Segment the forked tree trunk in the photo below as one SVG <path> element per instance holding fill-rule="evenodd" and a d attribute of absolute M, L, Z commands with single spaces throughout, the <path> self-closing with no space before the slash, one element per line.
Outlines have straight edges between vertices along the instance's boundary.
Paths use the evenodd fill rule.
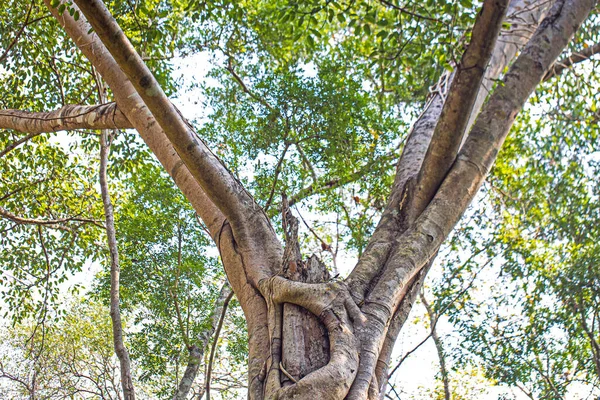
<path fill-rule="evenodd" d="M 474 26 L 471 41 L 455 71 L 452 83 L 438 85 L 421 117 L 415 124 L 405 144 L 387 206 L 370 242 L 350 276 L 345 281 L 331 281 L 316 257 L 303 262 L 297 242 L 297 221 L 287 212 L 283 219 L 287 242 L 283 249 L 265 213 L 178 113 L 100 0 L 74 0 L 94 29 L 94 34 L 84 17 L 76 21 L 66 13 L 61 15 L 51 6 L 52 12 L 111 88 L 118 107 L 126 120 L 122 124 L 135 127 L 206 224 L 220 252 L 227 275 L 246 317 L 249 335 L 248 391 L 250 399 L 328 399 L 373 400 L 384 395 L 391 350 L 435 255 L 481 186 L 517 114 L 595 4 L 595 0 L 558 0 L 485 104 L 481 105 L 490 85 L 517 52 L 514 43 L 524 42 L 541 14 L 540 4 L 549 4 L 542 0 L 514 0 L 510 11 L 518 36 L 503 36 L 491 54 L 509 0 L 486 0 Z M 482 76 L 491 58 L 487 77 Z M 71 127 L 82 122 L 69 120 Z"/>

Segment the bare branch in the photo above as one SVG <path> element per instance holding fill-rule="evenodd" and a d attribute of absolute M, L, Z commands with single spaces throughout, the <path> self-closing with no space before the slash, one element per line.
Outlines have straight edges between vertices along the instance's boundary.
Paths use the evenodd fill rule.
<path fill-rule="evenodd" d="M 387 0 L 379 0 L 379 2 L 386 6 L 397 10 L 405 14 L 410 15 L 418 19 L 420 19 L 432 21 L 440 23 L 442 23 L 443 22 L 438 19 L 422 15 L 409 10 L 404 7 L 399 6 Z"/>
<path fill-rule="evenodd" d="M 436 314 L 428 302 L 422 290 L 420 292 L 420 298 L 427 312 L 428 317 L 430 321 L 430 332 L 435 344 L 440 364 L 440 369 L 444 390 L 444 396 L 445 400 L 450 400 L 451 396 L 448 373 L 443 345 L 436 329 L 439 318 L 439 314 Z"/>
<path fill-rule="evenodd" d="M 19 224 L 32 225 L 48 226 L 53 228 L 66 230 L 70 230 L 70 228 L 63 224 L 70 222 L 78 222 L 91 223 L 98 226 L 103 227 L 100 221 L 92 219 L 76 217 L 70 217 L 55 219 L 41 219 L 22 217 L 16 215 L 1 207 L 0 208 L 0 217 L 8 219 Z"/>
<path fill-rule="evenodd" d="M 108 164 L 108 158 L 110 150 L 110 131 L 103 130 L 100 137 L 100 157 L 99 180 L 106 222 L 106 229 L 107 239 L 110 256 L 110 313 L 112 324 L 114 349 L 120 363 L 121 377 L 121 383 L 123 392 L 124 400 L 135 400 L 135 391 L 132 380 L 131 369 L 131 363 L 128 351 L 124 343 L 120 309 L 120 267 L 113 208 L 108 185 L 108 178 L 107 174 Z M 105 96 L 104 85 L 100 78 L 96 79 L 100 100 L 105 100 Z"/>
<path fill-rule="evenodd" d="M 378 170 L 386 170 L 392 166 L 391 162 L 395 155 L 393 152 L 377 158 L 367 163 L 352 173 L 347 176 L 339 178 L 322 178 L 300 190 L 290 198 L 289 205 L 292 206 L 305 199 L 324 190 L 329 190 L 337 188 L 356 181 L 360 179 L 368 173 L 376 169 Z"/>
<path fill-rule="evenodd" d="M 567 69 L 573 67 L 575 64 L 583 62 L 588 60 L 592 57 L 600 52 L 600 43 L 598 43 L 571 54 L 571 55 L 556 62 L 554 64 L 546 74 L 542 80 L 546 81 L 550 79 L 563 73 Z"/>
<path fill-rule="evenodd" d="M 266 213 L 271 206 L 274 194 L 278 181 L 279 173 L 280 175 L 282 165 L 290 145 L 290 143 L 286 143 L 282 152 L 281 156 L 280 156 L 276 165 L 273 180 L 273 182 L 268 199 L 263 209 Z"/>

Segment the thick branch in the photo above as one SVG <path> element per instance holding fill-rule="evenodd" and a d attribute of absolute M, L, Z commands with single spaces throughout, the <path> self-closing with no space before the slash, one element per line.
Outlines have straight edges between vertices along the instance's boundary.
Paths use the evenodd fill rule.
<path fill-rule="evenodd" d="M 90 61 L 111 89 L 119 108 L 134 127 L 190 202 L 199 215 L 206 224 L 213 237 L 218 233 L 224 218 L 208 198 L 186 168 L 161 129 L 153 118 L 127 78 L 102 44 L 92 32 L 92 28 L 83 17 L 76 21 L 67 13 L 59 14 L 58 9 L 50 5 L 50 0 L 44 0 L 46 5 L 80 50 Z"/>
<path fill-rule="evenodd" d="M 128 129 L 134 127 L 114 102 L 92 106 L 68 105 L 56 110 L 48 112 L 31 112 L 19 110 L 0 110 L 0 129 L 11 129 L 25 133 L 35 134 L 38 133 L 55 132 L 65 130 L 88 129 L 92 130 L 111 129 Z"/>
<path fill-rule="evenodd" d="M 169 139 L 184 163 L 212 201 L 228 219 L 252 268 L 247 268 L 246 273 L 254 284 L 272 274 L 279 265 L 269 261 L 269 256 L 279 256 L 279 243 L 267 217 L 251 196 L 195 133 L 175 108 L 101 0 L 76 0 L 77 5 L 88 19 L 98 35 L 117 63 L 130 80 L 137 92 Z M 257 235 L 270 242 L 271 249 L 266 249 L 267 243 L 254 240 Z"/>
<path fill-rule="evenodd" d="M 479 116 L 465 144 L 451 170 L 429 206 L 410 229 L 399 238 L 395 245 L 399 251 L 389 259 L 380 279 L 363 307 L 371 322 L 359 335 L 363 344 L 361 355 L 361 369 L 349 398 L 361 398 L 368 388 L 368 381 L 375 366 L 376 357 L 383 342 L 390 319 L 407 291 L 407 286 L 434 254 L 453 228 L 475 195 L 490 169 L 503 142 L 517 114 L 553 62 L 570 40 L 575 31 L 591 10 L 594 4 L 592 0 L 558 2 L 504 78 L 503 84 L 498 87 Z M 371 338 L 367 344 L 362 338 Z M 372 340 L 377 336 L 381 340 Z"/>
<path fill-rule="evenodd" d="M 549 2 L 542 0 L 531 2 L 527 0 L 513 0 L 510 4 L 506 19 L 509 24 L 508 28 L 501 33 L 502 40 L 497 41 L 472 111 L 466 131 L 468 132 L 478 114 L 483 102 L 488 95 L 495 81 L 513 59 L 520 48 L 527 43 L 549 6 Z M 396 311 L 378 361 L 378 365 L 388 365 L 393 343 L 395 343 L 398 334 L 408 315 L 414 301 L 428 269 L 428 267 L 420 273 L 420 277 L 412 284 L 413 288 L 408 291 L 414 294 L 405 297 Z M 383 385 L 387 380 L 387 373 L 382 367 L 377 373 L 378 381 Z M 406 214 L 410 212 L 410 208 L 402 208 L 399 213 Z M 405 196 L 410 199 L 410 192 Z"/>
<path fill-rule="evenodd" d="M 397 166 L 396 175 L 386 207 L 377 226 L 356 266 L 346 280 L 350 289 L 350 292 L 357 303 L 361 304 L 370 286 L 389 256 L 393 246 L 394 238 L 408 228 L 407 219 L 408 214 L 404 205 L 408 203 L 408 199 L 413 193 L 416 177 L 424 157 L 436 123 L 441 112 L 446 91 L 449 74 L 443 75 L 421 115 L 414 124 L 408 137 Z"/>
<path fill-rule="evenodd" d="M 250 363 L 248 369 L 250 398 L 260 398 L 262 391 L 261 372 L 269 351 L 269 344 L 267 339 L 266 304 L 259 292 L 250 285 L 244 267 L 250 260 L 242 258 L 239 252 L 241 246 L 236 242 L 231 228 L 220 211 L 211 201 L 185 165 L 144 103 L 118 65 L 92 31 L 91 27 L 82 16 L 77 22 L 67 12 L 59 16 L 57 8 L 50 7 L 50 0 L 43 0 L 50 10 L 81 51 L 87 57 L 110 87 L 120 108 L 161 163 L 206 225 L 212 237 L 217 243 L 227 275 L 245 314 L 249 332 L 253 332 L 249 338 Z M 280 265 L 281 260 L 279 243 L 263 236 L 262 257 L 271 257 L 265 264 L 270 263 Z M 243 238 L 240 232 L 235 239 Z"/>
<path fill-rule="evenodd" d="M 249 207 L 254 207 L 254 201 L 225 167 L 197 136 L 175 108 L 106 7 L 100 0 L 76 0 L 77 4 L 115 60 L 133 85 L 137 92 L 167 136 L 190 171 L 212 200 L 226 216 L 231 221 L 244 221 Z"/>
<path fill-rule="evenodd" d="M 473 108 L 488 63 L 508 7 L 509 0 L 486 0 L 477 18 L 472 31 L 471 40 L 457 68 L 445 102 L 419 173 L 414 201 L 409 206 L 416 217 L 419 215 L 429 202 L 453 163 L 460 147 L 463 135 Z"/>

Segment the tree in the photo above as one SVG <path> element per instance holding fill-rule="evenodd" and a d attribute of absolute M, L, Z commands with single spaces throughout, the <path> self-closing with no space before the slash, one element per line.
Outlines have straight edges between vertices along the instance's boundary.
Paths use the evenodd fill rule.
<path fill-rule="evenodd" d="M 390 104 L 408 95 L 399 84 L 413 73 L 398 75 L 402 38 L 385 11 L 399 19 L 411 17 L 414 32 L 429 26 L 444 26 L 444 18 L 429 17 L 431 5 L 408 9 L 384 0 L 376 7 L 360 2 L 345 7 L 336 2 L 305 4 L 261 4 L 254 15 L 230 3 L 187 4 L 191 19 L 218 15 L 222 24 L 208 25 L 202 35 L 228 36 L 223 54 L 227 59 L 226 69 L 239 89 L 255 102 L 237 107 L 235 93 L 214 107 L 226 120 L 219 128 L 248 129 L 259 127 L 267 149 L 275 136 L 284 149 L 275 166 L 271 189 L 262 188 L 265 204 L 263 209 L 240 181 L 221 161 L 173 105 L 159 82 L 169 82 L 159 72 L 155 78 L 144 61 L 162 62 L 149 43 L 170 39 L 171 47 L 191 32 L 174 28 L 174 17 L 163 9 L 144 5 L 121 23 L 137 36 L 138 54 L 104 4 L 98 0 L 76 0 L 75 4 L 46 0 L 49 10 L 88 61 L 94 73 L 76 83 L 88 83 L 98 74 L 111 90 L 115 103 L 67 106 L 65 99 L 80 93 L 65 90 L 60 81 L 60 110 L 41 114 L 6 109 L 0 116 L 0 126 L 25 132 L 26 136 L 7 143 L 2 156 L 43 132 L 80 129 L 135 129 L 193 207 L 218 248 L 228 280 L 244 312 L 248 333 L 248 392 L 250 398 L 377 398 L 385 394 L 390 353 L 436 254 L 473 199 L 490 170 L 518 113 L 594 8 L 594 0 L 558 1 L 548 9 L 535 2 L 485 0 L 472 27 L 460 39 L 466 47 L 457 61 L 452 52 L 435 59 L 452 70 L 444 73 L 404 142 L 392 183 L 382 180 L 368 190 L 380 221 L 367 238 L 368 227 L 352 237 L 360 254 L 357 264 L 345 280 L 330 279 L 317 258 L 303 260 L 298 241 L 298 223 L 289 206 L 320 190 L 339 187 L 362 177 L 363 170 L 335 172 L 345 154 L 323 149 L 323 142 L 340 144 L 340 151 L 357 147 L 372 158 L 363 169 L 374 170 L 395 154 L 378 154 L 358 139 L 367 131 L 375 149 L 380 135 L 372 120 L 389 129 Z M 334 115 L 345 106 L 360 107 L 361 96 L 341 91 L 339 86 L 356 84 L 349 78 L 336 87 L 327 73 L 342 67 L 333 60 L 320 59 L 323 72 L 313 87 L 260 52 L 256 54 L 267 72 L 263 74 L 267 94 L 247 85 L 239 72 L 239 55 L 243 53 L 244 22 L 255 24 L 266 49 L 274 38 L 273 26 L 283 26 L 290 20 L 306 30 L 293 29 L 293 39 L 282 43 L 289 53 L 275 55 L 282 61 L 291 54 L 309 53 L 304 62 L 318 54 L 319 24 L 332 24 L 325 33 L 350 32 L 349 38 L 371 35 L 378 26 L 375 50 L 356 41 L 340 39 L 340 60 L 348 48 L 370 53 L 364 66 L 359 61 L 354 69 L 371 78 L 377 95 L 372 114 L 365 112 L 356 124 L 353 113 Z M 278 176 L 284 172 L 285 154 L 293 144 L 305 169 L 300 175 L 310 176 L 313 182 L 279 203 L 285 240 L 283 247 L 270 217 L 278 188 Z M 17 224 L 73 229 L 65 223 L 90 223 L 79 218 L 22 218 L 8 207 L 0 209 L 3 217 Z M 304 145 L 313 153 L 324 151 L 323 164 L 333 175 L 318 176 Z M 424 83 L 438 71 L 434 66 L 414 73 L 411 83 Z M 327 135 L 304 141 L 298 137 L 313 129 L 315 124 L 327 128 Z M 268 17 L 278 5 L 283 10 L 279 25 L 268 26 Z M 336 137 L 339 125 L 360 127 L 353 135 Z M 323 113 L 297 115 L 303 100 Z M 157 22 L 157 28 L 142 30 L 138 14 Z M 456 35 L 453 26 L 440 29 L 439 42 Z M 11 79 L 15 86 L 30 79 L 42 88 L 41 76 Z M 508 11 L 510 25 L 502 40 L 496 41 Z M 242 110 L 251 123 L 244 124 L 235 114 Z M 366 211 L 356 225 L 369 225 Z M 14 161 L 13 174 L 27 161 Z M 456 23 L 460 28 L 470 21 L 467 15 Z M 336 102 L 318 103 L 331 93 Z M 334 253 L 327 241 L 320 239 L 322 247 Z M 254 142 L 238 144 L 263 146 L 260 137 Z M 114 3 L 115 13 L 128 4 Z M 304 39 L 307 46 L 297 49 L 299 39 Z M 135 397 L 128 385 L 126 398 Z M 457 9 L 448 6 L 448 18 Z M 519 45 L 524 45 L 512 64 Z M 24 28 L 31 17 L 27 10 Z M 232 169 L 239 169 L 233 156 Z M 346 210 L 348 224 L 354 221 Z M 392 89 L 395 99 L 385 95 Z M 18 68 L 18 60 L 8 66 Z"/>

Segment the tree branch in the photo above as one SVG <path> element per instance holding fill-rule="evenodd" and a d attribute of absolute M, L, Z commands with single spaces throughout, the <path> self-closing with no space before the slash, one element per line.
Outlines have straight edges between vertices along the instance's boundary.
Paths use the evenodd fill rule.
<path fill-rule="evenodd" d="M 443 345 L 439 337 L 436 329 L 439 318 L 439 314 L 435 313 L 425 297 L 425 296 L 422 290 L 420 292 L 420 298 L 427 312 L 428 317 L 430 321 L 430 334 L 434 341 L 440 364 L 440 369 L 444 390 L 444 396 L 445 400 L 450 400 L 451 396 L 448 373 Z"/>
<path fill-rule="evenodd" d="M 188 349 L 189 353 L 189 362 L 175 394 L 172 400 L 186 400 L 189 392 L 198 373 L 201 362 L 210 339 L 215 334 L 215 330 L 224 316 L 233 293 L 228 283 L 225 283 L 221 288 L 219 296 L 215 302 L 212 314 L 212 319 L 210 328 L 201 334 L 199 338 L 199 345 L 193 345 Z M 206 384 L 203 386 L 206 388 Z"/>
<path fill-rule="evenodd" d="M 543 81 L 546 81 L 562 74 L 566 69 L 570 68 L 576 64 L 589 60 L 592 57 L 600 52 L 600 43 L 598 43 L 579 51 L 573 53 L 569 56 L 562 59 L 554 63 L 553 65 L 543 78 Z"/>
<path fill-rule="evenodd" d="M 437 19 L 419 14 L 408 10 L 405 8 L 392 3 L 391 1 L 385 0 L 380 0 L 378 1 L 384 5 L 397 10 L 405 14 L 410 15 L 418 19 L 420 19 L 432 21 L 440 23 L 442 23 L 443 22 L 438 19 Z"/>
<path fill-rule="evenodd" d="M 156 120 L 190 172 L 211 200 L 224 214 L 237 234 L 236 239 L 241 242 L 240 247 L 250 250 L 245 254 L 253 268 L 246 268 L 246 273 L 253 284 L 273 274 L 278 267 L 280 245 L 266 215 L 240 183 L 202 141 L 181 116 L 167 97 L 155 78 L 141 59 L 119 26 L 101 0 L 77 0 L 75 1 L 121 69 L 129 79 L 140 97 Z M 257 236 L 263 240 L 256 240 Z"/>
<path fill-rule="evenodd" d="M 206 400 L 210 400 L 210 389 L 211 379 L 216 352 L 218 341 L 220 334 L 224 321 L 227 310 L 228 305 L 233 296 L 233 291 L 229 291 L 229 294 L 225 298 L 222 303 L 220 312 L 218 315 L 215 311 L 214 317 L 218 318 L 218 322 L 217 322 L 210 354 L 209 361 L 207 368 L 205 388 Z M 213 322 L 213 329 L 215 325 Z"/>
<path fill-rule="evenodd" d="M 226 216 L 232 222 L 242 221 L 246 219 L 246 212 L 248 208 L 254 206 L 254 201 L 218 159 L 195 134 L 170 101 L 153 75 L 137 53 L 117 23 L 101 0 L 77 0 L 75 2 L 86 17 L 110 53 L 133 85 L 135 89 L 167 136 L 190 171 L 212 200 Z"/>
<path fill-rule="evenodd" d="M 122 111 L 170 175 L 208 227 L 213 237 L 217 234 L 224 218 L 191 175 L 168 140 L 163 132 L 153 118 L 127 78 L 102 44 L 96 37 L 92 28 L 83 16 L 77 21 L 68 13 L 59 14 L 57 8 L 51 6 L 50 0 L 44 0 L 45 4 L 80 50 L 87 58 L 111 89 L 118 105 L 118 109 Z"/>
<path fill-rule="evenodd" d="M 505 76 L 503 83 L 494 92 L 478 118 L 457 159 L 428 208 L 424 211 L 413 226 L 400 236 L 395 245 L 398 250 L 388 261 L 380 279 L 366 301 L 362 310 L 373 321 L 359 334 L 363 347 L 358 376 L 348 398 L 358 398 L 366 393 L 387 328 L 394 311 L 408 291 L 407 287 L 413 278 L 435 254 L 437 250 L 456 224 L 464 211 L 475 195 L 490 169 L 503 142 L 517 114 L 556 58 L 571 39 L 576 30 L 594 6 L 595 0 L 568 0 L 558 2 Z"/>
<path fill-rule="evenodd" d="M 0 57 L 0 64 L 4 61 L 8 55 L 10 51 L 18 41 L 23 32 L 25 27 L 29 25 L 29 20 L 33 7 L 36 2 L 35 0 L 31 0 L 25 18 L 25 20 L 17 32 L 14 38 L 11 42 L 7 47 Z"/>
<path fill-rule="evenodd" d="M 270 112 L 275 112 L 280 115 L 280 112 L 274 108 L 268 103 L 266 99 L 256 94 L 248 88 L 240 76 L 236 72 L 233 66 L 232 60 L 232 56 L 228 54 L 228 60 L 226 69 L 233 77 L 238 83 L 241 87 L 244 92 L 257 101 L 266 107 Z"/>
<path fill-rule="evenodd" d="M 345 177 L 329 179 L 322 178 L 315 182 L 301 189 L 289 199 L 289 205 L 292 206 L 301 201 L 315 194 L 319 193 L 320 190 L 325 190 L 334 189 L 356 181 L 369 172 L 371 172 L 376 168 L 384 170 L 386 167 L 391 167 L 390 163 L 395 153 L 389 153 L 373 160 L 367 163 L 351 174 Z"/>
<path fill-rule="evenodd" d="M 109 191 L 107 171 L 108 167 L 108 158 L 110 150 L 110 131 L 102 130 L 100 138 L 100 157 L 99 180 L 106 222 L 106 232 L 108 245 L 110 256 L 110 313 L 112 324 L 114 349 L 120 363 L 121 377 L 121 383 L 123 392 L 124 400 L 135 400 L 135 392 L 132 380 L 131 369 L 131 363 L 128 351 L 124 343 L 123 334 L 123 330 L 120 311 L 120 268 L 119 257 L 114 219 L 113 207 Z M 102 81 L 97 78 L 97 87 L 100 99 L 105 101 L 105 94 Z"/>
<path fill-rule="evenodd" d="M 454 161 L 460 147 L 463 135 L 475 103 L 485 71 L 490 59 L 508 7 L 509 0 L 485 0 L 476 20 L 471 35 L 471 40 L 456 70 L 440 116 L 436 126 L 418 176 L 416 192 L 412 204 L 407 204 L 414 216 L 418 216 L 430 201 Z"/>
<path fill-rule="evenodd" d="M 67 230 L 71 229 L 64 225 L 62 225 L 68 222 L 78 222 L 91 223 L 100 227 L 105 228 L 99 223 L 102 222 L 93 219 L 74 217 L 70 217 L 55 219 L 39 219 L 23 217 L 18 216 L 1 207 L 0 208 L 0 217 L 3 217 L 19 224 L 32 225 L 48 226 L 53 228 Z"/>
<path fill-rule="evenodd" d="M 525 45 L 537 28 L 539 22 L 543 17 L 551 3 L 547 0 L 540 0 L 532 2 L 525 0 L 511 0 L 506 18 L 509 27 L 501 32 L 501 37 L 507 40 L 498 40 L 495 47 L 474 105 L 466 130 L 468 132 L 491 89 L 496 80 L 514 58 L 518 50 Z M 413 288 L 408 291 L 409 295 L 404 298 L 395 313 L 385 342 L 391 344 L 395 343 L 397 336 L 407 317 L 428 269 L 427 267 L 419 274 L 420 278 L 412 284 Z M 378 365 L 388 365 L 392 347 L 388 345 L 389 351 L 382 350 Z M 380 383 L 384 383 L 387 379 L 385 370 L 381 369 L 377 375 Z M 405 164 L 401 158 L 399 172 L 406 169 L 410 170 L 410 165 Z M 411 210 L 404 208 L 399 211 L 401 215 L 407 214 Z M 411 189 L 405 195 L 408 200 L 411 196 Z M 418 169 L 420 166 L 421 158 L 416 164 Z M 420 128 L 416 124 L 414 129 Z M 404 181 L 410 178 L 405 177 Z"/>
<path fill-rule="evenodd" d="M 5 110 L 0 110 L 0 129 L 10 129 L 26 133 L 35 134 L 60 131 L 65 130 L 88 129 L 92 130 L 113 129 L 129 129 L 134 127 L 118 107 L 115 102 L 91 106 L 73 105 L 67 105 L 56 110 L 48 112 L 30 112 L 26 111 L 9 109 Z"/>

